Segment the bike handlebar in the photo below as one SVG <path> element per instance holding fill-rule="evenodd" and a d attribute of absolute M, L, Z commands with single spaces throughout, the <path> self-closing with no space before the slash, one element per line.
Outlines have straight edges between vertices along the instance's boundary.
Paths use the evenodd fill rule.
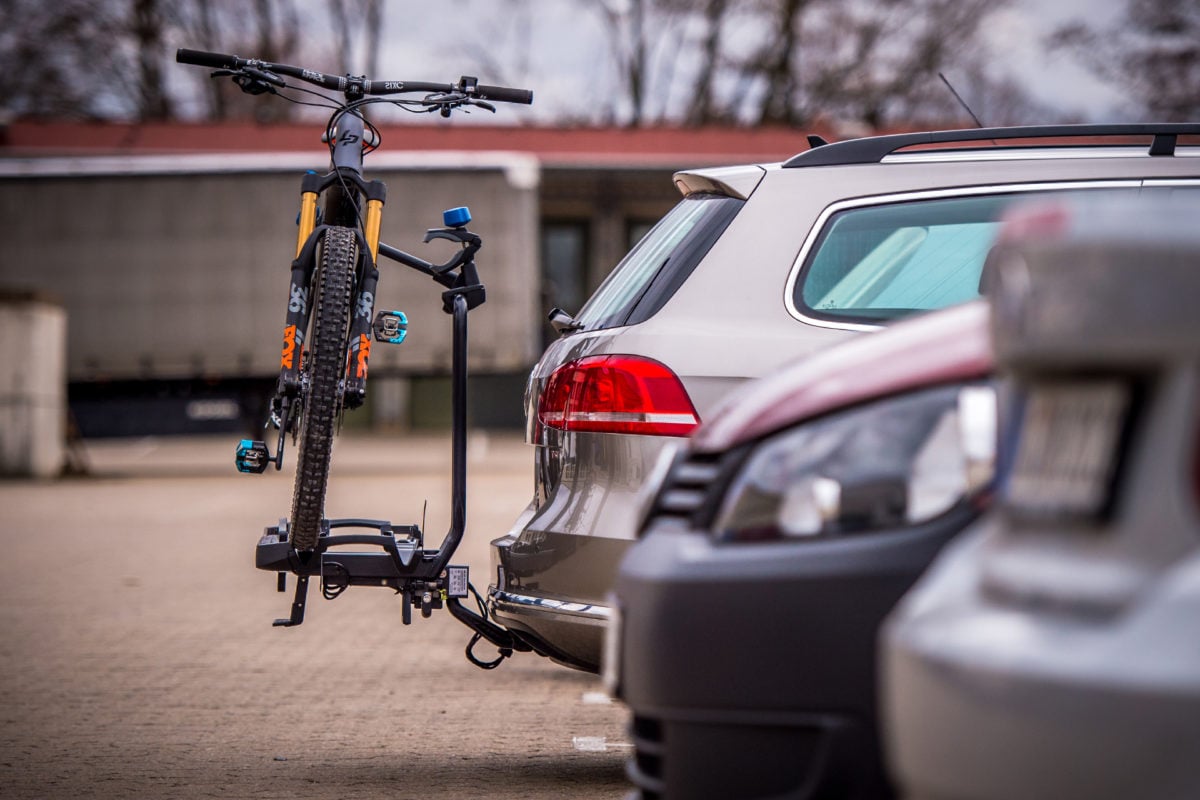
<path fill-rule="evenodd" d="M 473 79 L 461 78 L 459 84 L 389 81 L 375 81 L 345 76 L 336 76 L 288 65 L 241 58 L 235 55 L 217 53 L 179 48 L 176 54 L 176 62 L 218 69 L 262 71 L 291 76 L 333 90 L 346 92 L 356 85 L 364 95 L 384 95 L 414 92 L 433 93 L 463 92 L 474 99 L 524 104 L 532 103 L 533 95 L 531 90 L 475 84 Z"/>
<path fill-rule="evenodd" d="M 225 68 L 235 69 L 239 66 L 238 62 L 243 60 L 235 56 L 204 51 L 200 51 L 183 48 L 178 48 L 176 55 L 176 62 L 220 69 Z"/>

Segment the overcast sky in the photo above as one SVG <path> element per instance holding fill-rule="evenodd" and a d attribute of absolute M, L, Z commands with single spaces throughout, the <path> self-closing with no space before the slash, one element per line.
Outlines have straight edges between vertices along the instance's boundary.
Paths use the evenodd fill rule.
<path fill-rule="evenodd" d="M 441 65 L 456 77 L 457 64 L 486 51 L 512 72 L 502 77 L 535 89 L 535 108 L 521 113 L 546 122 L 563 112 L 583 109 L 613 89 L 609 71 L 597 66 L 607 64 L 608 53 L 598 14 L 580 13 L 579 5 L 558 0 L 530 0 L 527 6 L 537 11 L 529 17 L 531 48 L 521 49 L 521 38 L 513 10 L 521 5 L 503 0 L 459 0 L 457 17 L 463 21 L 449 38 L 441 17 L 408 12 L 428 5 L 427 0 L 389 0 L 384 66 L 389 76 L 415 77 Z M 1117 119 L 1125 102 L 1119 91 L 1097 79 L 1065 54 L 1047 54 L 1041 43 L 1059 25 L 1079 18 L 1100 26 L 1115 19 L 1124 6 L 1124 0 L 1013 0 L 1010 6 L 992 14 L 982 29 L 998 72 L 1013 76 L 1037 102 L 1062 111 L 1064 119 L 1077 116 L 1091 121 Z M 688 97 L 659 97 L 654 100 L 666 104 L 685 103 Z M 622 0 L 593 0 L 612 3 Z"/>
<path fill-rule="evenodd" d="M 379 79 L 451 81 L 464 72 L 475 73 L 485 82 L 520 86 L 535 90 L 534 108 L 503 107 L 497 116 L 476 111 L 472 121 L 505 123 L 552 122 L 566 115 L 584 116 L 616 91 L 600 14 L 580 9 L 587 4 L 557 0 L 458 0 L 450 5 L 441 0 L 387 0 Z M 1038 103 L 1061 111 L 1061 119 L 1080 118 L 1094 122 L 1128 119 L 1128 102 L 1117 90 L 1095 78 L 1065 54 L 1046 54 L 1042 40 L 1060 24 L 1077 18 L 1102 25 L 1115 19 L 1124 6 L 1124 0 L 1011 0 L 1010 6 L 990 14 L 982 29 L 997 76 L 1012 76 Z M 305 48 L 306 65 L 338 73 L 345 68 L 337 54 L 320 46 L 310 35 Z M 691 98 L 658 94 L 651 99 L 651 117 L 667 106 L 677 111 Z M 692 65 L 666 63 L 664 58 L 655 67 L 685 71 Z M 675 93 L 683 92 L 682 82 L 676 82 Z M 623 0 L 587 0 L 596 4 Z M 488 70 L 488 60 L 499 66 Z M 309 0 L 316 11 L 318 0 Z"/>
<path fill-rule="evenodd" d="M 1124 6 L 1123 0 L 1017 0 L 1011 8 L 995 12 L 986 33 L 989 43 L 996 54 L 1012 54 L 1003 62 L 1013 76 L 1041 103 L 1097 121 L 1106 120 L 1120 114 L 1125 99 L 1117 89 L 1100 81 L 1065 54 L 1046 54 L 1038 41 L 1063 23 L 1081 19 L 1102 27 L 1116 19 Z"/>

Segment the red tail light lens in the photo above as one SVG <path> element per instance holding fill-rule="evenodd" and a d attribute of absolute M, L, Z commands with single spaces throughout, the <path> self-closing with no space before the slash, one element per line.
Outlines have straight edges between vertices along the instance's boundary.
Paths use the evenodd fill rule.
<path fill-rule="evenodd" d="M 1030 203 L 1005 212 L 1001 217 L 1002 225 L 997 236 L 997 243 L 1018 242 L 1025 239 L 1051 239 L 1061 237 L 1071 226 L 1071 211 L 1068 205 L 1058 200 L 1045 200 Z"/>
<path fill-rule="evenodd" d="M 699 423 L 699 418 L 680 380 L 669 368 L 657 361 L 633 356 L 616 355 L 587 357 L 562 365 L 551 375 L 539 401 L 538 418 L 542 425 L 561 430 L 672 436 L 688 436 Z"/>

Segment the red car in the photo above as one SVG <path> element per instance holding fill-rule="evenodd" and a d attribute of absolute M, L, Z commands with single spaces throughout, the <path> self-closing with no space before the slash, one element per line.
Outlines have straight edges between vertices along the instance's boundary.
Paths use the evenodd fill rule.
<path fill-rule="evenodd" d="M 876 727 L 876 636 L 882 619 L 948 541 L 978 517 L 990 494 L 997 418 L 987 306 L 978 301 L 907 321 L 832 348 L 738 391 L 675 458 L 653 502 L 641 539 L 631 548 L 618 573 L 604 668 L 611 690 L 631 708 L 636 753 L 627 771 L 645 798 L 738 797 L 888 798 L 892 791 L 882 765 Z"/>

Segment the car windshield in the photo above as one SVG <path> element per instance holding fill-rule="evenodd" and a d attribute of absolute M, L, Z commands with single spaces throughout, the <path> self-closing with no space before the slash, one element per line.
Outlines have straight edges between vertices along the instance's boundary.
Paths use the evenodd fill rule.
<path fill-rule="evenodd" d="M 686 279 L 727 226 L 745 201 L 730 197 L 708 194 L 694 194 L 685 198 L 666 214 L 624 258 L 590 298 L 574 320 L 586 331 L 638 323 L 647 319 L 660 309 Z"/>
<path fill-rule="evenodd" d="M 984 262 L 996 236 L 1004 210 L 1017 201 L 1029 197 L 1028 191 L 1005 194 L 922 200 L 846 209 L 832 215 L 802 270 L 794 298 L 797 307 L 818 318 L 867 322 L 892 319 L 916 312 L 942 308 L 978 297 Z"/>

